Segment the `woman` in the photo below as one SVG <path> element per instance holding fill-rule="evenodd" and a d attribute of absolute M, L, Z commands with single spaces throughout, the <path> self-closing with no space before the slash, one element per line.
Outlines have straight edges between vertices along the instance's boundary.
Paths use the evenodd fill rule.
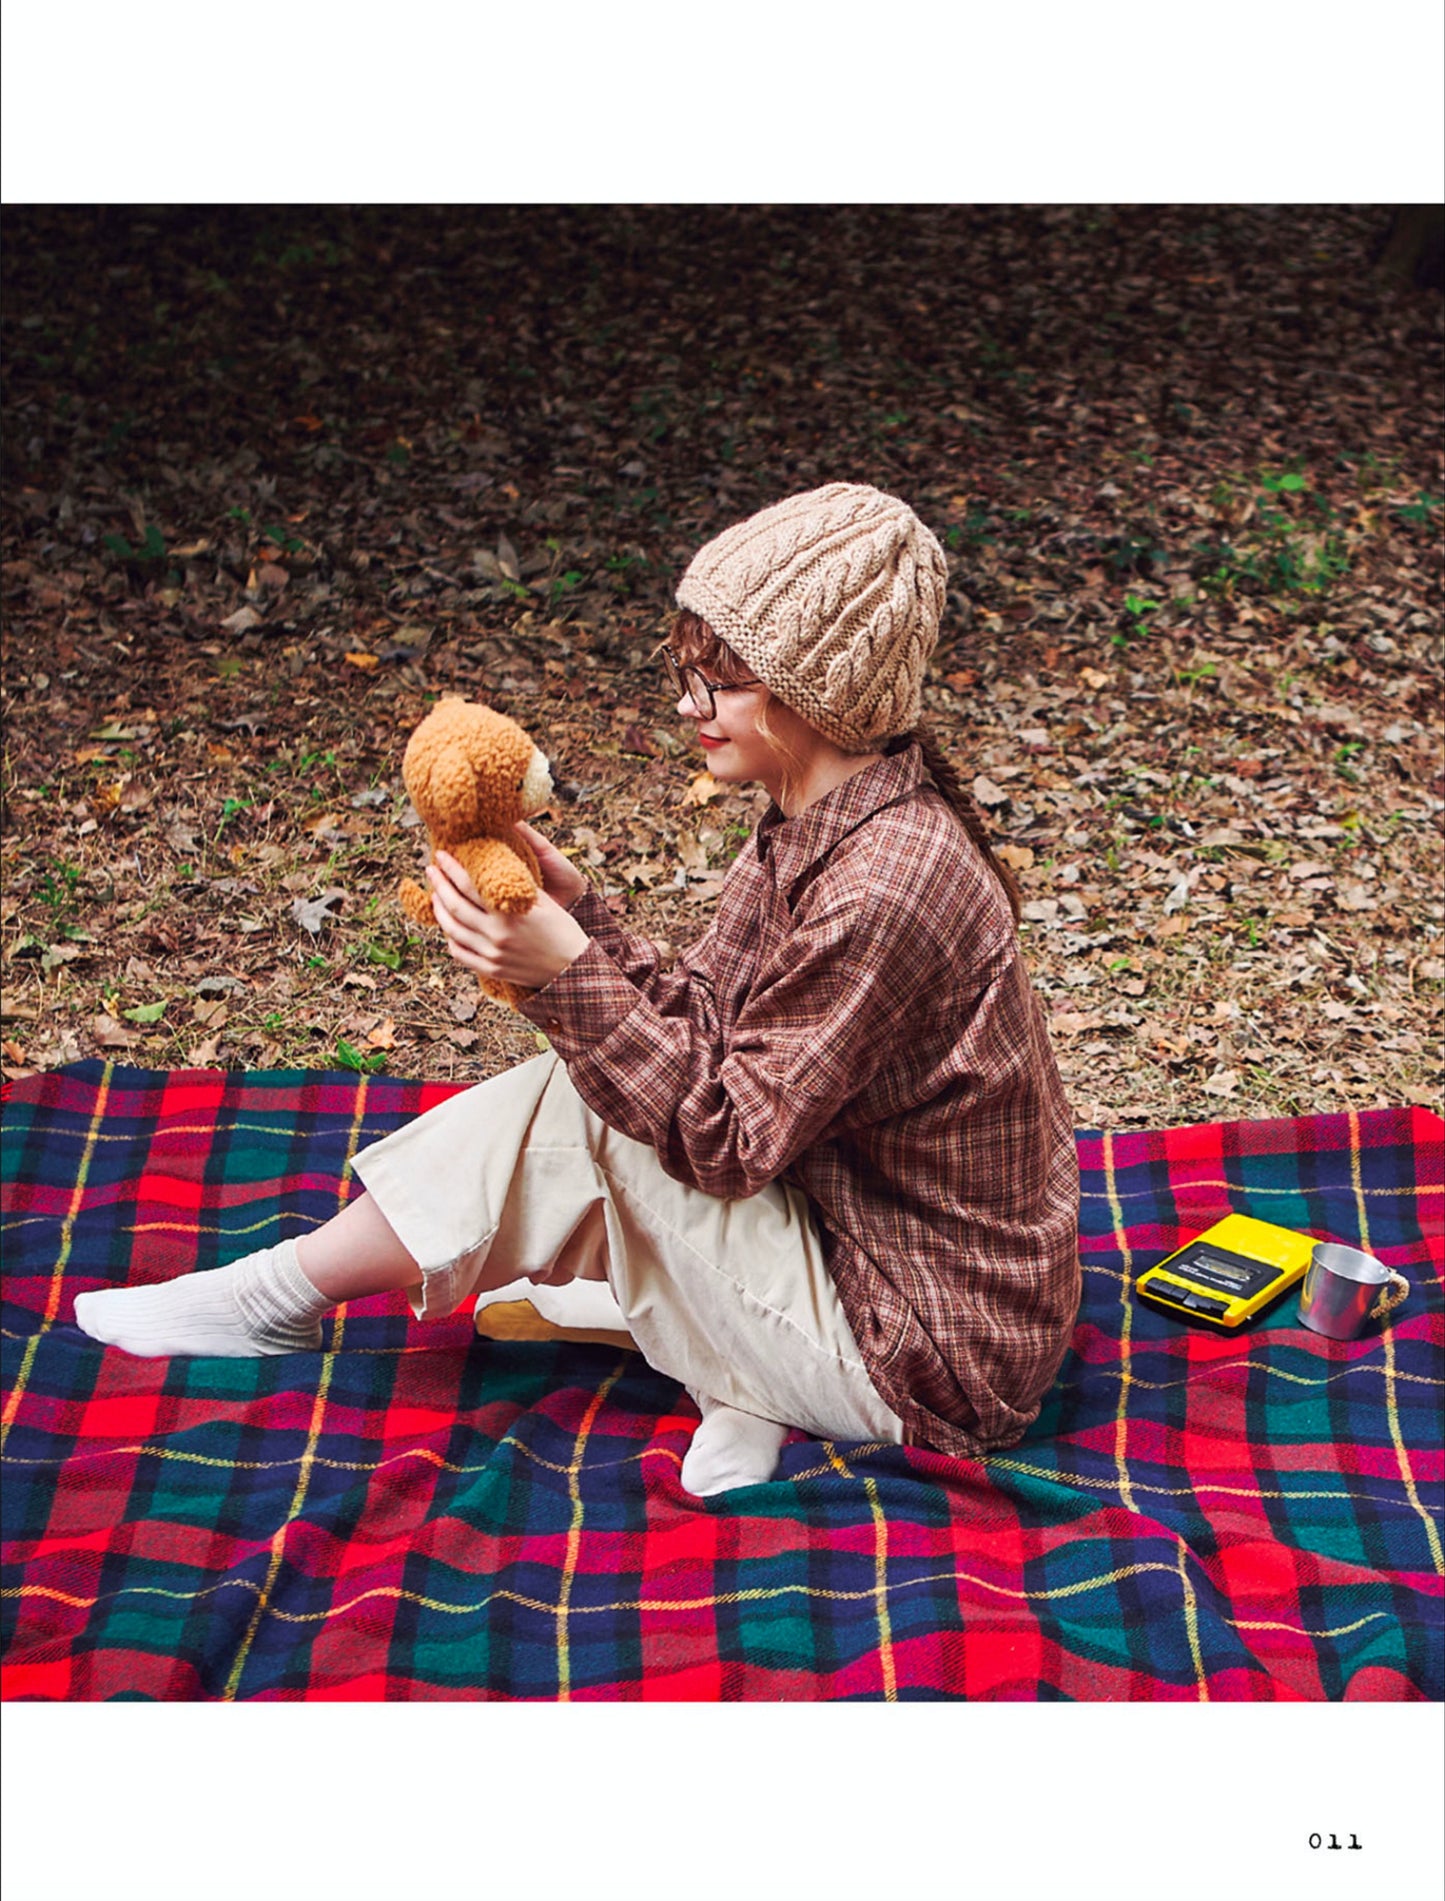
<path fill-rule="evenodd" d="M 139 1354 L 257 1354 L 318 1347 L 320 1317 L 332 1304 L 400 1286 L 421 1318 L 524 1276 L 539 1286 L 605 1280 L 649 1363 L 688 1385 L 703 1415 L 680 1477 L 699 1496 L 770 1478 L 790 1425 L 827 1438 L 915 1443 L 964 1456 L 1015 1442 L 1035 1416 L 1066 1348 L 1079 1300 L 1077 1168 L 1068 1106 L 1018 947 L 1016 893 L 951 769 L 917 730 L 924 668 L 936 641 L 947 576 L 941 547 L 905 503 L 864 485 L 836 484 L 778 503 L 709 542 L 686 569 L 667 664 L 714 778 L 763 784 L 774 802 L 730 871 L 710 930 L 668 970 L 652 944 L 620 927 L 576 868 L 535 833 L 544 893 L 520 918 L 487 913 L 458 865 L 443 852 L 429 871 L 437 917 L 460 964 L 533 991 L 524 1013 L 550 1037 L 551 1053 L 461 1093 L 356 1158 L 367 1192 L 315 1233 L 170 1284 L 81 1295 L 76 1320 L 92 1336 Z"/>

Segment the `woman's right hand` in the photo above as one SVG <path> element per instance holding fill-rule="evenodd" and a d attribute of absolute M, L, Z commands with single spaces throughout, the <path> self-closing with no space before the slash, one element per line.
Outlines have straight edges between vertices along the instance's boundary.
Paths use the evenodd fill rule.
<path fill-rule="evenodd" d="M 537 856 L 544 892 L 560 905 L 567 909 L 589 889 L 589 881 L 554 844 L 525 822 L 519 822 L 518 829 Z"/>

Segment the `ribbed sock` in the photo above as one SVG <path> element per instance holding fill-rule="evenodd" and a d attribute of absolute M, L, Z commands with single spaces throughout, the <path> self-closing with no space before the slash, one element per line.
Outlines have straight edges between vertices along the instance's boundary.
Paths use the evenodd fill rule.
<path fill-rule="evenodd" d="M 703 1415 L 682 1465 L 680 1477 L 683 1488 L 696 1497 L 708 1497 L 743 1485 L 765 1483 L 773 1477 L 789 1427 L 735 1409 L 689 1388 Z"/>
<path fill-rule="evenodd" d="M 90 1336 L 143 1358 L 188 1355 L 250 1357 L 319 1349 L 321 1342 L 320 1317 L 335 1304 L 316 1289 L 300 1268 L 293 1239 L 260 1250 L 218 1269 L 184 1275 L 161 1285 L 93 1291 L 76 1297 L 75 1323 Z"/>

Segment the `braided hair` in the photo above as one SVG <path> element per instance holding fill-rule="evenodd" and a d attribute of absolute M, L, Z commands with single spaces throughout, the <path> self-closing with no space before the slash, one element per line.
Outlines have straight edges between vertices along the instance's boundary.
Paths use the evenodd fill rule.
<path fill-rule="evenodd" d="M 952 808 L 1003 889 L 1016 925 L 1020 921 L 1021 899 L 1019 886 L 1011 869 L 997 856 L 985 821 L 975 801 L 931 730 L 921 725 L 912 731 L 889 740 L 883 750 L 893 755 L 913 744 L 919 745 L 925 770 L 940 794 Z"/>

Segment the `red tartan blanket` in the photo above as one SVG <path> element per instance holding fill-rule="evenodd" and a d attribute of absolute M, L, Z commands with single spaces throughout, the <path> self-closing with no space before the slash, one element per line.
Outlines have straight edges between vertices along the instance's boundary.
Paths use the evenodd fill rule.
<path fill-rule="evenodd" d="M 423 1329 L 395 1298 L 356 1303 L 330 1322 L 323 1352 L 269 1359 L 147 1362 L 102 1349 L 73 1327 L 73 1297 L 83 1289 L 204 1269 L 322 1221 L 353 1190 L 351 1157 L 446 1092 L 423 1084 L 335 1075 L 155 1073 L 90 1062 L 15 1085 L 4 1111 L 4 1695 L 32 1699 L 569 1698 L 1440 1699 L 1445 1693 L 1441 1638 L 1442 1132 L 1440 1119 L 1418 1109 L 1081 1137 L 1085 1301 L 1072 1348 L 1041 1417 L 1020 1447 L 980 1461 L 792 1437 L 775 1481 L 702 1503 L 681 1491 L 678 1468 L 697 1415 L 676 1385 L 608 1347 L 482 1341 L 464 1314 Z M 1236 1339 L 1191 1332 L 1133 1299 L 1134 1276 L 1230 1210 L 1366 1247 L 1410 1276 L 1412 1295 L 1380 1332 L 1335 1345 L 1296 1325 L 1293 1295 Z"/>

